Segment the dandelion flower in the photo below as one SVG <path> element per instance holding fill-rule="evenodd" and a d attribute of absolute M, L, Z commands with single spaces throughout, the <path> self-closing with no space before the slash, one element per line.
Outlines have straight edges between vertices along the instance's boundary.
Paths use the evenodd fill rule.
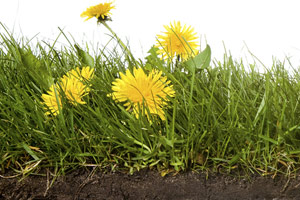
<path fill-rule="evenodd" d="M 51 111 L 47 111 L 46 114 L 47 115 L 53 114 L 55 117 L 59 112 L 59 106 L 63 106 L 62 105 L 61 97 L 58 95 L 58 91 L 57 88 L 55 84 L 53 84 L 49 89 L 48 94 L 42 94 L 42 96 L 41 98 L 43 99 L 44 103 L 48 108 Z"/>
<path fill-rule="evenodd" d="M 95 6 L 92 6 L 86 9 L 81 15 L 81 17 L 85 18 L 86 17 L 85 21 L 86 21 L 94 17 L 96 17 L 98 21 L 98 22 L 105 21 L 110 19 L 111 12 L 110 11 L 116 7 L 111 4 L 114 2 L 109 2 L 111 3 L 101 3 Z"/>
<path fill-rule="evenodd" d="M 64 75 L 59 84 L 63 92 L 66 96 L 66 97 L 72 104 L 76 105 L 77 103 L 82 104 L 84 104 L 87 103 L 82 100 L 82 97 L 87 95 L 90 89 L 78 79 Z"/>
<path fill-rule="evenodd" d="M 195 35 L 197 34 L 191 26 L 188 26 L 184 25 L 183 27 L 179 21 L 178 22 L 174 21 L 174 24 L 170 23 L 170 26 L 163 26 L 166 30 L 163 35 L 157 35 L 158 42 L 157 47 L 159 48 L 158 53 L 162 54 L 163 57 L 169 57 L 173 58 L 175 56 L 179 57 L 184 60 L 193 55 L 197 53 L 197 49 L 199 46 L 197 42 L 198 37 Z"/>
<path fill-rule="evenodd" d="M 47 115 L 53 114 L 54 116 L 58 114 L 59 112 L 58 101 L 60 105 L 62 108 L 61 98 L 62 94 L 65 95 L 66 99 L 72 103 L 74 105 L 80 104 L 84 104 L 87 103 L 83 101 L 82 98 L 87 95 L 90 90 L 90 85 L 86 85 L 84 81 L 89 81 L 92 77 L 93 79 L 94 71 L 89 67 L 83 67 L 81 71 L 80 71 L 78 67 L 74 70 L 74 69 L 70 71 L 60 79 L 57 83 L 52 85 L 48 94 L 43 94 L 42 97 L 43 100 L 45 105 L 49 108 L 50 112 L 46 112 L 46 116 Z"/>
<path fill-rule="evenodd" d="M 60 83 L 62 90 L 66 96 L 68 100 L 70 100 L 75 106 L 78 102 L 79 104 L 83 104 L 87 103 L 82 100 L 82 97 L 87 95 L 90 90 L 90 88 L 88 88 L 92 85 L 88 85 L 88 86 L 84 84 L 84 81 L 89 81 L 93 76 L 93 70 L 89 67 L 85 67 L 80 71 L 78 67 L 74 70 L 74 69 L 69 72 L 61 78 Z"/>
<path fill-rule="evenodd" d="M 147 107 L 148 111 L 144 111 L 148 118 L 149 113 L 158 115 L 162 120 L 165 120 L 165 115 L 163 109 L 163 107 L 167 105 L 168 97 L 174 97 L 175 93 L 172 86 L 167 86 L 171 83 L 167 79 L 167 77 L 162 77 L 162 73 L 155 70 L 151 71 L 148 76 L 144 73 L 143 69 L 139 68 L 138 69 L 134 68 L 133 74 L 127 69 L 125 74 L 120 73 L 120 78 L 118 78 L 111 84 L 113 84 L 112 88 L 113 92 L 108 96 L 112 96 L 113 99 L 118 102 L 124 102 L 127 110 L 132 110 L 136 117 L 138 118 L 139 114 L 139 108 Z"/>
<path fill-rule="evenodd" d="M 94 71 L 91 67 L 87 66 L 88 67 L 83 67 L 81 71 L 80 70 L 78 66 L 76 69 L 72 69 L 71 71 L 66 74 L 66 76 L 70 77 L 71 79 L 71 77 L 75 79 L 77 79 L 84 82 L 84 81 L 88 81 L 93 78 L 94 72 Z"/>
<path fill-rule="evenodd" d="M 83 81 L 88 81 L 93 78 L 94 74 L 94 71 L 91 67 L 87 66 L 88 67 L 83 67 L 80 74 L 83 79 Z M 79 72 L 79 68 L 77 66 L 76 71 Z"/>

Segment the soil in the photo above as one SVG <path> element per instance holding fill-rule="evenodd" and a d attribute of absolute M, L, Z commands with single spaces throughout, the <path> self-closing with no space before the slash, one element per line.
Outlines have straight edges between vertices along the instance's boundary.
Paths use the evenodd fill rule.
<path fill-rule="evenodd" d="M 63 176 L 58 177 L 54 182 L 50 188 L 49 186 L 53 177 L 30 175 L 20 182 L 20 178 L 0 178 L 0 200 L 57 200 L 91 200 L 100 199 L 111 200 L 115 199 L 126 200 L 132 199 L 136 200 L 143 199 L 157 199 L 187 200 L 202 199 L 228 199 L 232 200 L 237 199 L 270 199 L 274 200 L 289 199 L 300 199 L 300 176 L 289 178 L 277 176 L 274 179 L 270 177 L 263 177 L 258 175 L 254 175 L 250 177 L 244 177 L 216 174 L 207 174 L 200 172 L 187 172 L 174 175 L 169 174 L 163 177 L 156 171 L 143 170 L 132 175 L 121 173 L 104 173 L 97 170 L 78 169 Z"/>

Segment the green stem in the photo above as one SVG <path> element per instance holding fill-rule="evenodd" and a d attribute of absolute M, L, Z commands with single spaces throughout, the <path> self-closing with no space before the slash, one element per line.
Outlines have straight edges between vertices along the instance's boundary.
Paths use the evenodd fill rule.
<path fill-rule="evenodd" d="M 105 21 L 101 21 L 100 23 L 104 25 L 112 34 L 117 40 L 118 44 L 120 44 L 120 45 L 125 52 L 126 52 L 127 56 L 130 56 L 132 60 L 135 60 L 132 54 L 128 48 L 117 35 L 107 24 Z"/>

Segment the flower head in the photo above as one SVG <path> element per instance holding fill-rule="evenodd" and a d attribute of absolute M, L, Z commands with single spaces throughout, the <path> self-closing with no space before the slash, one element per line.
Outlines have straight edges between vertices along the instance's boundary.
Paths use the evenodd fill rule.
<path fill-rule="evenodd" d="M 82 100 L 83 96 L 86 96 L 90 90 L 90 85 L 86 85 L 84 81 L 88 81 L 92 78 L 94 74 L 92 68 L 88 67 L 83 67 L 81 71 L 80 71 L 78 67 L 74 70 L 74 69 L 70 71 L 60 79 L 59 80 L 56 84 L 54 84 L 50 87 L 50 91 L 48 91 L 48 94 L 43 94 L 42 97 L 43 100 L 45 105 L 47 106 L 50 111 L 46 112 L 46 116 L 47 115 L 53 114 L 54 116 L 58 114 L 59 112 L 58 102 L 61 107 L 62 107 L 62 103 L 61 99 L 62 95 L 65 95 L 66 99 L 72 103 L 74 105 L 80 104 L 84 104 L 87 103 Z"/>
<path fill-rule="evenodd" d="M 76 105 L 77 103 L 82 104 L 84 104 L 87 103 L 82 100 L 82 97 L 87 95 L 90 90 L 83 82 L 76 78 L 72 76 L 66 76 L 66 75 L 62 77 L 59 83 L 62 90 L 66 97 L 72 104 Z"/>
<path fill-rule="evenodd" d="M 78 66 L 76 69 L 72 69 L 71 71 L 67 72 L 67 74 L 65 76 L 69 77 L 71 79 L 80 80 L 81 82 L 88 81 L 93 78 L 94 74 L 94 72 L 92 68 L 88 66 L 87 67 L 83 67 L 81 71 L 80 70 Z"/>
<path fill-rule="evenodd" d="M 163 111 L 163 106 L 167 105 L 168 97 L 172 97 L 175 95 L 175 91 L 173 90 L 173 86 L 168 86 L 171 81 L 167 81 L 167 77 L 162 77 L 162 73 L 155 70 L 151 71 L 148 76 L 144 73 L 143 69 L 139 68 L 138 69 L 134 68 L 133 74 L 128 70 L 126 70 L 126 74 L 120 73 L 120 78 L 118 78 L 112 83 L 113 85 L 112 87 L 113 93 L 109 95 L 117 102 L 124 102 L 127 109 L 125 110 L 132 110 L 136 117 L 138 118 L 140 108 L 147 107 L 148 111 L 144 111 L 148 118 L 149 113 L 152 114 L 156 114 L 163 120 L 165 120 L 165 115 Z"/>
<path fill-rule="evenodd" d="M 81 17 L 85 18 L 86 17 L 85 21 L 86 21 L 92 18 L 92 17 L 96 17 L 98 21 L 98 22 L 105 21 L 110 19 L 110 14 L 111 16 L 110 10 L 115 8 L 116 7 L 111 4 L 114 2 L 109 2 L 111 3 L 101 3 L 97 5 L 93 6 L 90 7 L 85 10 L 87 11 L 82 12 Z"/>
<path fill-rule="evenodd" d="M 88 81 L 92 79 L 94 75 L 94 71 L 91 67 L 87 66 L 88 67 L 83 67 L 80 73 L 81 78 L 83 78 L 83 81 Z M 77 66 L 76 70 L 77 74 L 78 74 L 80 70 L 79 69 Z"/>
<path fill-rule="evenodd" d="M 59 112 L 59 106 L 63 106 L 62 105 L 61 97 L 58 95 L 58 91 L 57 88 L 55 84 L 53 84 L 49 89 L 48 94 L 42 94 L 42 97 L 41 97 L 43 100 L 45 105 L 48 107 L 49 111 L 46 112 L 46 115 L 54 114 L 52 115 L 56 116 Z"/>
<path fill-rule="evenodd" d="M 197 49 L 199 46 L 196 41 L 198 38 L 195 33 L 193 28 L 191 26 L 187 27 L 186 25 L 182 26 L 180 22 L 175 22 L 174 20 L 174 24 L 170 23 L 170 26 L 163 26 L 166 30 L 163 35 L 157 35 L 158 41 L 157 47 L 161 49 L 157 52 L 163 55 L 163 57 L 169 57 L 173 58 L 175 55 L 180 57 L 180 58 L 184 60 L 188 58 L 190 56 L 197 53 Z"/>

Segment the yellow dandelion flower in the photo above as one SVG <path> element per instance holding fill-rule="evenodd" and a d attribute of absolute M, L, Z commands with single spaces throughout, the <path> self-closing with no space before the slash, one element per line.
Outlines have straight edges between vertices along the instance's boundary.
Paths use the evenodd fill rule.
<path fill-rule="evenodd" d="M 81 71 L 80 70 L 78 66 L 75 70 L 74 68 L 65 75 L 71 78 L 72 77 L 76 79 L 80 79 L 78 80 L 85 82 L 83 81 L 88 81 L 93 78 L 94 74 L 94 70 L 91 67 L 87 66 L 88 67 L 83 67 Z"/>
<path fill-rule="evenodd" d="M 149 110 L 150 114 L 155 114 L 159 116 L 163 120 L 165 120 L 165 115 L 163 111 L 163 107 L 167 105 L 168 97 L 175 97 L 175 92 L 172 85 L 168 86 L 171 82 L 167 80 L 167 77 L 162 77 L 162 73 L 155 70 L 152 70 L 147 77 L 142 68 L 135 69 L 134 67 L 133 74 L 127 69 L 125 74 L 120 73 L 120 78 L 117 78 L 113 83 L 112 90 L 114 92 L 107 96 L 112 96 L 113 99 L 118 102 L 124 102 L 127 110 L 132 110 L 136 117 L 138 118 L 139 114 L 139 108 L 143 108 L 144 105 Z M 148 111 L 145 111 L 148 118 Z"/>
<path fill-rule="evenodd" d="M 60 79 L 59 79 L 57 83 L 52 85 L 49 90 L 47 94 L 43 94 L 42 97 L 43 100 L 45 105 L 47 106 L 50 111 L 46 112 L 46 115 L 54 114 L 52 115 L 56 116 L 59 112 L 58 101 L 60 106 L 62 109 L 62 103 L 61 96 L 62 98 L 62 93 L 65 95 L 66 99 L 70 101 L 71 103 L 75 105 L 79 104 L 83 104 L 87 103 L 83 101 L 82 98 L 87 95 L 90 90 L 90 85 L 86 85 L 84 81 L 88 81 L 93 78 L 94 74 L 94 72 L 92 68 L 88 67 L 83 67 L 81 71 L 80 71 L 78 67 L 74 70 L 74 69 L 70 71 Z"/>
<path fill-rule="evenodd" d="M 88 86 L 84 84 L 84 81 L 88 81 L 92 78 L 93 78 L 94 71 L 89 67 L 85 67 L 80 71 L 78 67 L 74 70 L 74 69 L 69 72 L 61 78 L 60 83 L 62 90 L 66 96 L 68 100 L 70 100 L 75 106 L 77 103 L 81 104 L 85 104 L 84 100 L 83 102 L 82 97 L 87 95 L 90 90 L 90 85 L 88 85 Z"/>
<path fill-rule="evenodd" d="M 116 7 L 112 5 L 113 3 L 114 2 L 110 2 L 108 3 L 101 3 L 97 5 L 93 6 L 90 7 L 85 10 L 87 11 L 82 12 L 81 17 L 85 18 L 86 17 L 85 21 L 86 21 L 92 18 L 92 17 L 96 17 L 98 21 L 98 22 L 105 21 L 110 19 L 111 12 L 110 11 Z"/>
<path fill-rule="evenodd" d="M 84 104 L 87 103 L 82 100 L 82 97 L 87 95 L 90 90 L 83 82 L 78 79 L 71 77 L 65 75 L 60 81 L 60 86 L 63 92 L 66 96 L 66 97 L 72 104 L 76 105 L 77 103 L 82 104 Z"/>
<path fill-rule="evenodd" d="M 83 67 L 80 74 L 81 76 L 81 78 L 82 76 L 84 80 L 88 80 L 87 81 L 92 79 L 94 75 L 94 71 L 93 68 L 92 68 L 88 66 L 87 67 Z M 76 68 L 77 73 L 79 70 L 79 68 Z"/>
<path fill-rule="evenodd" d="M 196 36 L 197 32 L 194 32 L 194 28 L 190 26 L 187 27 L 187 25 L 182 26 L 180 22 L 178 21 L 174 21 L 174 24 L 170 23 L 170 26 L 163 26 L 166 30 L 163 35 L 157 35 L 158 43 L 156 46 L 159 48 L 158 53 L 163 55 L 161 56 L 165 57 L 169 57 L 173 58 L 175 56 L 179 57 L 184 60 L 193 55 L 197 54 L 197 49 L 199 46 L 197 40 L 199 37 Z"/>
<path fill-rule="evenodd" d="M 47 110 L 46 115 L 50 115 L 53 114 L 55 117 L 59 112 L 59 105 L 61 108 L 62 104 L 61 97 L 59 95 L 57 88 L 55 84 L 53 84 L 49 89 L 48 94 L 42 94 L 42 96 L 41 98 L 43 99 L 44 103 L 50 111 L 48 111 Z"/>

